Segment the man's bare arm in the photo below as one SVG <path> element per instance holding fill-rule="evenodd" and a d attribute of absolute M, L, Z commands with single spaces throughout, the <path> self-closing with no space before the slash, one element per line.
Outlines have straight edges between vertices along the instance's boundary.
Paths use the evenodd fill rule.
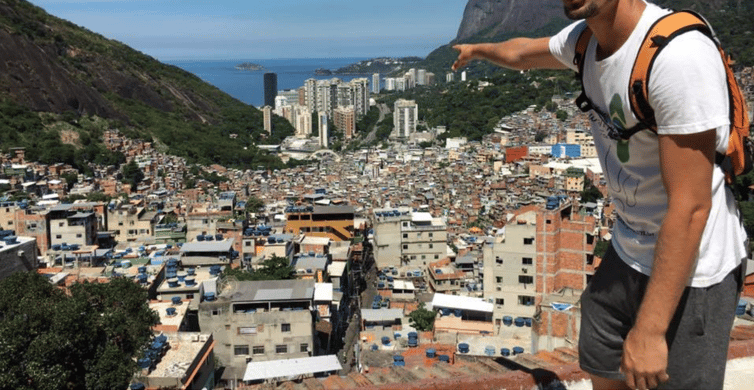
<path fill-rule="evenodd" d="M 486 60 L 502 67 L 519 70 L 536 69 L 565 69 L 566 67 L 551 54 L 549 48 L 549 37 L 542 38 L 515 38 L 507 41 L 496 43 L 463 44 L 453 46 L 459 53 L 458 57 L 452 67 L 454 71 L 466 66 L 471 60 Z"/>
<path fill-rule="evenodd" d="M 715 147 L 715 130 L 687 135 L 659 136 L 660 164 L 664 184 L 668 197 L 668 211 L 662 222 L 656 246 L 652 273 L 634 325 L 625 340 L 621 368 L 631 389 L 655 388 L 658 384 L 667 380 L 667 359 L 668 349 L 665 336 L 678 304 L 694 268 L 702 234 L 705 228 L 711 207 L 711 184 Z"/>

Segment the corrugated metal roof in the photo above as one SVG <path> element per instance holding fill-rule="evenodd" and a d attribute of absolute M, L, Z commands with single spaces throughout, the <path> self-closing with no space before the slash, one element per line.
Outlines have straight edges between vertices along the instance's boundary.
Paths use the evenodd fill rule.
<path fill-rule="evenodd" d="M 300 300 L 306 300 L 313 299 L 314 293 L 314 280 L 283 280 L 238 282 L 233 284 L 233 289 L 221 295 L 227 297 L 233 301 L 277 301 Z"/>
<path fill-rule="evenodd" d="M 361 315 L 363 320 L 369 322 L 379 322 L 394 321 L 403 317 L 403 309 L 361 309 Z"/>
<path fill-rule="evenodd" d="M 340 371 L 342 367 L 335 355 L 328 355 L 324 356 L 320 356 L 292 359 L 279 360 L 256 362 L 249 362 L 244 375 L 243 380 L 248 381 L 286 377 L 293 377 L 303 375 L 333 371 Z"/>
<path fill-rule="evenodd" d="M 232 239 L 228 239 L 220 241 L 197 241 L 185 243 L 181 248 L 180 253 L 194 252 L 228 252 L 232 249 L 233 241 L 235 241 L 231 238 Z"/>

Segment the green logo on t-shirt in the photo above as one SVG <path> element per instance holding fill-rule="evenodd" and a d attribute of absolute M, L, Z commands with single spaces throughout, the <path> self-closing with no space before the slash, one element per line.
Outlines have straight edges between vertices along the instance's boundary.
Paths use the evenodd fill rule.
<path fill-rule="evenodd" d="M 623 110 L 623 105 L 622 100 L 619 94 L 615 94 L 612 99 L 609 107 L 610 113 L 610 118 L 612 125 L 621 130 L 621 131 L 626 129 L 626 122 Z M 628 140 L 617 140 L 617 156 L 622 163 L 628 162 L 630 158 L 629 148 L 629 144 Z"/>

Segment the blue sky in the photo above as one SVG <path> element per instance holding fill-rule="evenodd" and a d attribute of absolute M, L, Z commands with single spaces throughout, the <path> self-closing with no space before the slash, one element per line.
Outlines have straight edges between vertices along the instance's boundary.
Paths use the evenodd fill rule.
<path fill-rule="evenodd" d="M 384 0 L 376 1 L 342 0 L 30 0 L 51 14 L 128 45 L 160 60 L 203 59 L 249 59 L 405 56 L 412 55 L 425 56 L 431 51 L 455 38 L 467 0 L 446 0 L 441 2 L 426 0 Z"/>

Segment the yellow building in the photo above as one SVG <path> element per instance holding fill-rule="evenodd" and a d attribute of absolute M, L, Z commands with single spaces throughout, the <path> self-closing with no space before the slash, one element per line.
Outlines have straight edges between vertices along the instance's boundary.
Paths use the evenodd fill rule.
<path fill-rule="evenodd" d="M 286 209 L 287 222 L 285 228 L 285 233 L 297 235 L 302 234 L 313 237 L 324 237 L 329 238 L 334 241 L 347 241 L 352 239 L 354 235 L 354 208 L 351 206 L 294 206 Z"/>

